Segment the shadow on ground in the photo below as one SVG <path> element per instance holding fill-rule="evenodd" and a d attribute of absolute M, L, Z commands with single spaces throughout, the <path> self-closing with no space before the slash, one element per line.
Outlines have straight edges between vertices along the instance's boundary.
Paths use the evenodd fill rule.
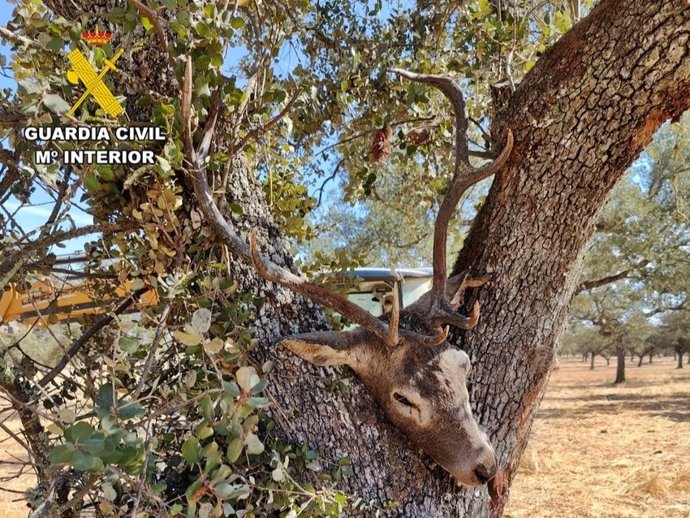
<path fill-rule="evenodd" d="M 622 409 L 648 414 L 651 417 L 663 417 L 678 422 L 690 422 L 690 393 L 684 392 L 676 392 L 659 396 L 644 397 L 639 394 L 599 394 L 582 397 L 553 397 L 548 400 L 569 403 L 586 403 L 576 408 L 542 408 L 539 412 L 539 417 L 544 419 L 570 417 L 586 417 L 597 414 L 617 414 Z"/>

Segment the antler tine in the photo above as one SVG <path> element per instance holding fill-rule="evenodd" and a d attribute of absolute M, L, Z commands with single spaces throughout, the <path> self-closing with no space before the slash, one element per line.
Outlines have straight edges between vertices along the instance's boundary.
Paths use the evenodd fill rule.
<path fill-rule="evenodd" d="M 466 288 L 474 288 L 484 286 L 491 278 L 490 274 L 477 278 L 468 278 L 469 273 L 464 273 L 463 278 L 450 302 L 451 307 L 455 312 L 459 308 Z"/>
<path fill-rule="evenodd" d="M 460 314 L 456 312 L 445 312 L 440 316 L 433 320 L 439 324 L 450 324 L 456 327 L 467 330 L 473 329 L 477 325 L 480 314 L 480 306 L 478 301 L 475 301 L 469 317 Z"/>
<path fill-rule="evenodd" d="M 307 281 L 287 270 L 265 259 L 259 254 L 256 243 L 256 231 L 252 230 L 250 237 L 250 251 L 252 263 L 260 276 L 269 281 L 276 283 L 319 303 L 335 310 L 347 318 L 355 322 L 375 335 L 388 345 L 397 345 L 397 339 L 394 343 L 390 342 L 391 337 L 389 326 L 369 313 L 340 295 L 325 288 Z"/>

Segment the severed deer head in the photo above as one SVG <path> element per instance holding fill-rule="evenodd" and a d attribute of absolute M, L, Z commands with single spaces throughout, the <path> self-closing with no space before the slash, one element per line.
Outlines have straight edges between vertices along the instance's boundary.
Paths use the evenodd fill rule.
<path fill-rule="evenodd" d="M 407 79 L 430 84 L 440 89 L 452 103 L 456 121 L 454 172 L 435 222 L 433 242 L 433 288 L 413 304 L 401 310 L 396 287 L 391 312 L 377 318 L 338 294 L 302 278 L 262 257 L 258 251 L 254 233 L 249 247 L 222 224 L 215 227 L 238 254 L 251 261 L 262 277 L 335 310 L 360 326 L 354 330 L 342 332 L 314 332 L 286 337 L 280 342 L 299 356 L 317 365 L 347 365 L 354 371 L 376 400 L 389 420 L 406 434 L 415 445 L 429 454 L 461 484 L 469 486 L 484 484 L 496 474 L 497 464 L 494 450 L 472 415 L 466 383 L 470 362 L 467 354 L 446 342 L 450 325 L 467 330 L 474 328 L 479 320 L 479 304 L 475 301 L 469 317 L 458 313 L 466 288 L 477 288 L 486 282 L 487 278 L 471 279 L 464 273 L 447 279 L 446 254 L 447 229 L 453 213 L 462 195 L 470 186 L 495 173 L 507 160 L 513 146 L 513 135 L 508 129 L 506 145 L 495 161 L 477 170 L 469 164 L 464 97 L 453 81 L 443 76 L 422 75 L 396 69 L 396 73 Z M 195 175 L 195 189 L 204 211 L 212 216 L 211 221 L 222 221 L 222 217 L 213 203 L 204 174 Z"/>
<path fill-rule="evenodd" d="M 390 421 L 403 431 L 414 444 L 429 454 L 461 484 L 469 486 L 484 484 L 496 474 L 497 466 L 494 450 L 472 415 L 466 383 L 471 364 L 467 355 L 446 341 L 450 325 L 467 330 L 474 328 L 479 318 L 479 304 L 475 301 L 470 316 L 458 314 L 465 288 L 482 286 L 487 279 L 469 279 L 464 273 L 447 280 L 446 247 L 448 223 L 463 193 L 473 184 L 495 173 L 507 160 L 513 144 L 512 132 L 508 131 L 506 146 L 494 162 L 479 169 L 469 166 L 464 99 L 459 89 L 448 77 L 418 74 L 396 69 L 397 74 L 408 79 L 428 83 L 438 87 L 452 102 L 456 118 L 455 166 L 452 179 L 435 222 L 433 245 L 433 288 L 413 304 L 400 311 L 397 289 L 393 289 L 392 311 L 378 319 L 355 304 L 323 287 L 310 283 L 267 261 L 259 255 L 253 234 L 251 242 L 252 262 L 260 275 L 337 311 L 362 327 L 347 332 L 315 332 L 286 337 L 280 342 L 299 356 L 317 365 L 347 365 L 355 372 L 377 401 Z"/>

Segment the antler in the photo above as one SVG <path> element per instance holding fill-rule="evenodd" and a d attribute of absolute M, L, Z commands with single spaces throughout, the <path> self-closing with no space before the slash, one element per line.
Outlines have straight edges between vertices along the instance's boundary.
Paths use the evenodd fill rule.
<path fill-rule="evenodd" d="M 214 201 L 206 176 L 204 161 L 207 157 L 210 141 L 218 115 L 219 98 L 214 97 L 213 108 L 205 129 L 204 140 L 198 150 L 193 148 L 190 135 L 186 135 L 187 160 L 193 167 L 186 172 L 190 178 L 202 212 L 233 253 L 252 262 L 257 271 L 263 278 L 276 283 L 334 310 L 366 329 L 388 346 L 396 346 L 402 337 L 414 339 L 418 343 L 437 345 L 446 340 L 449 331 L 448 324 L 467 329 L 473 328 L 479 319 L 479 306 L 476 302 L 469 317 L 457 313 L 465 287 L 482 286 L 488 278 L 471 280 L 464 276 L 453 296 L 448 300 L 446 292 L 446 241 L 448 224 L 461 196 L 470 186 L 495 173 L 507 160 L 513 145 L 513 133 L 508 129 L 507 144 L 497 159 L 493 163 L 476 170 L 469 164 L 467 138 L 467 121 L 464 114 L 465 104 L 461 91 L 449 78 L 432 75 L 422 75 L 398 69 L 392 71 L 410 80 L 432 84 L 438 88 L 450 99 L 456 116 L 455 163 L 451 184 L 439 210 L 434 228 L 433 277 L 433 290 L 422 298 L 431 297 L 431 310 L 424 315 L 425 320 L 432 322 L 436 332 L 431 336 L 420 334 L 399 328 L 400 309 L 397 290 L 394 290 L 394 303 L 389 325 L 375 317 L 346 298 L 323 287 L 309 282 L 287 270 L 263 258 L 257 250 L 255 230 L 251 233 L 249 247 L 236 233 L 222 215 Z M 191 74 L 186 74 L 184 92 L 191 91 Z"/>
<path fill-rule="evenodd" d="M 433 244 L 433 265 L 432 310 L 430 318 L 439 326 L 446 323 L 465 329 L 471 329 L 476 325 L 479 315 L 479 306 L 476 301 L 469 318 L 456 313 L 460 303 L 460 295 L 465 288 L 483 285 L 488 279 L 477 285 L 478 280 L 463 279 L 457 293 L 448 301 L 446 290 L 447 275 L 446 256 L 448 225 L 463 193 L 474 184 L 494 174 L 506 163 L 512 150 L 514 140 L 512 131 L 508 128 L 506 145 L 494 161 L 478 169 L 470 165 L 467 135 L 468 124 L 465 114 L 465 102 L 462 92 L 450 78 L 436 75 L 419 74 L 396 68 L 391 71 L 409 80 L 430 84 L 439 89 L 451 102 L 455 116 L 455 162 L 451 182 L 440 208 L 435 222 Z"/>
<path fill-rule="evenodd" d="M 430 345 L 437 345 L 446 340 L 448 333 L 448 329 L 439 328 L 438 332 L 432 336 L 423 335 L 407 330 L 399 329 L 399 322 L 400 308 L 397 289 L 394 289 L 393 306 L 389 325 L 347 299 L 325 287 L 311 283 L 297 276 L 291 272 L 265 259 L 259 254 L 256 243 L 256 233 L 253 229 L 250 235 L 250 251 L 252 263 L 259 274 L 265 279 L 274 282 L 336 311 L 369 331 L 379 338 L 384 344 L 393 347 L 399 344 L 401 336 Z"/>
<path fill-rule="evenodd" d="M 399 289 L 398 279 L 396 274 L 396 279 L 393 283 L 393 301 L 389 325 L 389 342 L 398 344 L 399 339 L 399 322 L 400 312 Z"/>

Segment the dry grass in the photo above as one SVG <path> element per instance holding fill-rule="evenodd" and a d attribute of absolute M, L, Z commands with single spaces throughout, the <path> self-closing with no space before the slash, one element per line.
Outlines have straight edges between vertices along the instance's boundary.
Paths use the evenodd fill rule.
<path fill-rule="evenodd" d="M 29 511 L 26 505 L 25 498 L 21 492 L 35 483 L 35 478 L 30 472 L 19 475 L 21 464 L 27 460 L 27 452 L 17 442 L 7 435 L 5 431 L 0 428 L 0 518 L 16 518 L 28 516 Z M 2 423 L 14 433 L 19 431 L 21 425 L 17 417 Z M 0 423 L 4 420 L 6 416 L 0 416 Z"/>
<path fill-rule="evenodd" d="M 619 387 L 613 387 L 614 366 L 598 365 L 595 371 L 588 370 L 588 365 L 576 360 L 561 361 L 559 370 L 554 373 L 533 429 L 532 438 L 511 491 L 511 500 L 506 514 L 507 518 L 633 518 L 690 518 L 690 368 L 675 370 L 671 359 L 666 359 L 638 368 L 629 363 L 627 371 L 629 382 Z M 28 514 L 22 495 L 0 491 L 0 518 L 24 517 Z M 14 465 L 0 464 L 0 489 L 22 490 L 33 482 L 30 476 L 5 480 L 18 470 Z M 4 440 L 4 432 L 0 432 L 0 462 L 26 458 L 23 450 L 13 440 Z M 16 430 L 19 423 L 10 420 L 9 426 Z"/>
<path fill-rule="evenodd" d="M 646 364 L 639 368 L 630 363 L 626 366 L 627 383 L 622 386 L 613 386 L 615 359 L 610 367 L 598 364 L 594 372 L 578 360 L 561 361 L 559 370 L 554 372 L 532 432 L 531 440 L 511 490 L 511 500 L 505 516 L 512 518 L 564 517 L 621 518 L 690 517 L 690 368 L 675 370 L 671 359 L 658 359 L 651 365 Z"/>

